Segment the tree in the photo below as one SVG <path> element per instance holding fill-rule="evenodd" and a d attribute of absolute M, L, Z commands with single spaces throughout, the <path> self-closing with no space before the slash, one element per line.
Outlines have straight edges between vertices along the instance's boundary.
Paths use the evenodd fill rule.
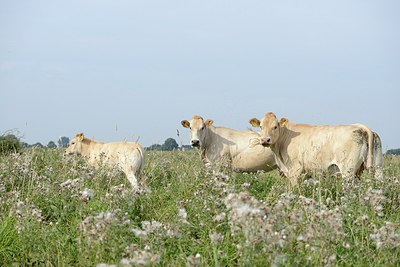
<path fill-rule="evenodd" d="M 47 145 L 48 148 L 57 148 L 57 146 L 54 141 L 50 141 Z"/>
<path fill-rule="evenodd" d="M 0 154 L 8 154 L 13 152 L 17 152 L 21 150 L 22 146 L 21 142 L 20 141 L 15 135 L 11 134 L 5 134 L 0 136 Z"/>
<path fill-rule="evenodd" d="M 39 142 L 38 142 L 34 144 L 30 147 L 39 148 L 43 148 L 44 147 L 43 144 L 42 144 Z"/>
<path fill-rule="evenodd" d="M 171 151 L 179 148 L 179 146 L 175 139 L 171 138 L 167 138 L 162 146 L 162 150 L 167 151 Z"/>
<path fill-rule="evenodd" d="M 61 136 L 58 141 L 58 146 L 61 147 L 67 147 L 70 141 L 71 140 L 67 137 L 63 136 Z"/>

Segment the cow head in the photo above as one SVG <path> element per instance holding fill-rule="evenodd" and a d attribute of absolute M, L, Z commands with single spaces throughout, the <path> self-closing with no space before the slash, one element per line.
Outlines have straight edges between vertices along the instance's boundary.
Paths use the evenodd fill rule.
<path fill-rule="evenodd" d="M 190 135 L 191 145 L 194 147 L 200 147 L 204 146 L 204 144 L 206 136 L 206 128 L 213 124 L 213 120 L 209 119 L 205 121 L 202 117 L 198 116 L 194 116 L 191 121 L 186 120 L 182 120 L 181 123 L 183 127 L 191 129 L 190 130 Z"/>
<path fill-rule="evenodd" d="M 260 127 L 260 144 L 264 146 L 268 147 L 276 143 L 279 138 L 280 135 L 283 127 L 285 127 L 288 121 L 286 118 L 282 118 L 279 122 L 275 114 L 269 111 L 261 121 L 256 118 L 249 119 L 249 123 L 254 127 Z"/>
<path fill-rule="evenodd" d="M 81 154 L 82 150 L 82 143 L 84 139 L 84 134 L 82 133 L 78 133 L 80 134 L 76 134 L 76 135 L 71 141 L 69 145 L 65 151 L 66 154 Z"/>

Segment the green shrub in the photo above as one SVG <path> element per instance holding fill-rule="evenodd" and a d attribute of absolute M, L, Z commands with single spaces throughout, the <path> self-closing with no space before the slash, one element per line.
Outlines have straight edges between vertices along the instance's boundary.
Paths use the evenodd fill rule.
<path fill-rule="evenodd" d="M 0 136 L 0 154 L 4 155 L 9 154 L 14 152 L 18 152 L 21 150 L 22 146 L 20 141 L 15 135 L 11 134 L 2 134 L 4 135 Z"/>

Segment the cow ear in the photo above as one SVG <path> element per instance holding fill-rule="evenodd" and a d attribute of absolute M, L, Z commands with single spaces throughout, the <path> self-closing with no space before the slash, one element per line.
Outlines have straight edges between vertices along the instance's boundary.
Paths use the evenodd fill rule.
<path fill-rule="evenodd" d="M 279 122 L 280 127 L 282 127 L 286 126 L 287 122 L 288 124 L 288 119 L 286 118 L 281 118 L 280 123 Z"/>
<path fill-rule="evenodd" d="M 190 122 L 186 120 L 182 120 L 181 123 L 182 126 L 186 128 L 189 128 L 190 126 Z"/>
<path fill-rule="evenodd" d="M 79 141 L 83 141 L 84 137 L 84 134 L 82 133 L 77 134 L 76 136 L 78 140 Z"/>
<path fill-rule="evenodd" d="M 213 124 L 214 121 L 210 119 L 209 119 L 205 121 L 205 125 L 209 126 Z"/>
<path fill-rule="evenodd" d="M 249 120 L 249 123 L 254 127 L 259 127 L 260 126 L 260 122 L 257 118 L 253 118 Z"/>

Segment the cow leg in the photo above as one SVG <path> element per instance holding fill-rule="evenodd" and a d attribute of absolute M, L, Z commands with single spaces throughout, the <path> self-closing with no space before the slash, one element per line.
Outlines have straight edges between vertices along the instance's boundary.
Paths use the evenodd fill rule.
<path fill-rule="evenodd" d="M 290 187 L 292 188 L 297 186 L 298 185 L 298 181 L 299 177 L 291 176 L 289 176 L 288 179 L 289 179 Z"/>
<path fill-rule="evenodd" d="M 287 178 L 288 176 L 291 185 L 294 186 L 298 184 L 298 180 L 299 180 L 301 176 L 303 171 L 303 167 L 299 164 L 295 164 L 289 169 L 288 173 Z"/>
<path fill-rule="evenodd" d="M 374 174 L 375 178 L 380 179 L 384 178 L 383 177 L 383 168 L 378 166 L 374 168 Z"/>
<path fill-rule="evenodd" d="M 137 189 L 139 188 L 137 179 L 134 173 L 129 173 L 128 175 L 127 173 L 127 178 L 131 184 L 131 185 L 133 189 Z"/>

